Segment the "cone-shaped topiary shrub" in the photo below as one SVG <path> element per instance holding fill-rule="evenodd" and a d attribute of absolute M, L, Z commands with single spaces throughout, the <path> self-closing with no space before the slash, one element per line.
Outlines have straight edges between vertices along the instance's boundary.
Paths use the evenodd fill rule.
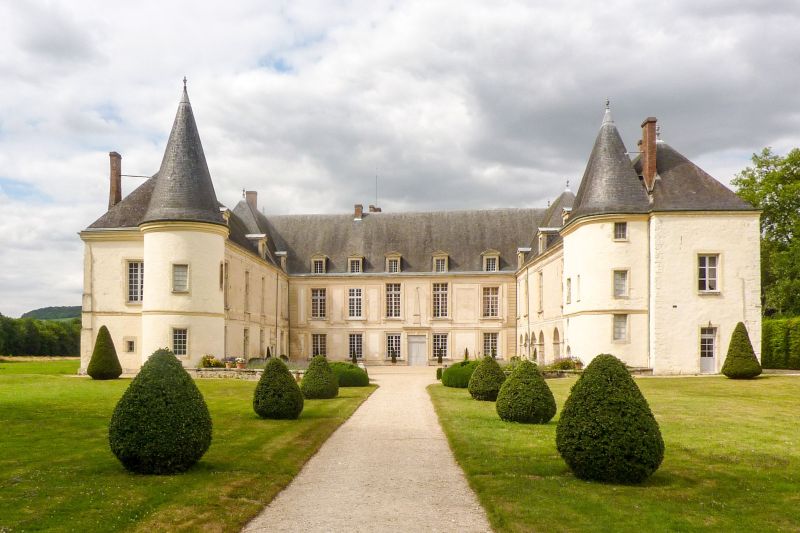
<path fill-rule="evenodd" d="M 338 394 L 338 379 L 331 369 L 325 357 L 321 356 L 314 356 L 305 373 L 300 386 L 302 392 L 305 398 L 314 399 L 327 399 L 336 397 Z"/>
<path fill-rule="evenodd" d="M 111 450 L 129 471 L 146 474 L 168 474 L 186 471 L 200 459 L 209 447 L 212 439 L 212 421 L 206 404 L 197 386 L 170 350 L 160 349 L 153 353 L 117 403 L 109 427 L 109 439 Z"/>
<path fill-rule="evenodd" d="M 467 388 L 471 376 L 478 364 L 478 361 L 468 361 L 466 360 L 447 367 L 442 371 L 442 384 L 447 387 L 458 388 Z"/>
<path fill-rule="evenodd" d="M 556 413 L 556 405 L 554 397 L 543 377 L 539 371 L 537 365 L 527 360 L 523 360 L 517 364 L 513 372 L 501 387 L 496 400 L 496 410 L 502 420 L 526 423 L 548 423 Z"/>
<path fill-rule="evenodd" d="M 90 361 L 87 367 L 87 374 L 96 380 L 102 380 L 117 379 L 122 373 L 122 368 L 117 355 L 114 344 L 107 327 L 103 325 L 98 332 L 96 341 Z"/>
<path fill-rule="evenodd" d="M 751 379 L 756 377 L 762 373 L 761 365 L 756 357 L 745 326 L 741 321 L 736 326 L 732 334 L 725 362 L 721 370 L 724 375 L 733 379 Z"/>
<path fill-rule="evenodd" d="M 469 392 L 474 399 L 485 401 L 495 401 L 500 388 L 506 379 L 505 374 L 495 359 L 489 356 L 485 356 L 478 364 L 469 380 L 468 387 Z"/>
<path fill-rule="evenodd" d="M 367 372 L 358 366 L 348 362 L 332 362 L 330 365 L 331 369 L 337 378 L 339 387 L 363 387 L 369 385 L 369 378 Z"/>
<path fill-rule="evenodd" d="M 276 419 L 297 419 L 302 411 L 304 404 L 304 397 L 297 383 L 285 363 L 280 358 L 270 358 L 267 363 L 254 392 L 253 401 L 253 409 L 261 418 Z"/>
<path fill-rule="evenodd" d="M 640 483 L 649 477 L 661 464 L 664 452 L 664 444 L 659 427 L 644 397 L 623 363 L 613 355 L 601 354 L 592 361 L 574 385 L 561 413 L 556 432 L 556 441 L 558 452 L 577 477 L 583 479 L 619 483 Z"/>

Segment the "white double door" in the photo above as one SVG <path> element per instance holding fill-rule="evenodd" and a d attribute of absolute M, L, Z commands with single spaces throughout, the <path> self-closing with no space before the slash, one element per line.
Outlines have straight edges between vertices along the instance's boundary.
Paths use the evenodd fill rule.
<path fill-rule="evenodd" d="M 427 339 L 425 335 L 408 335 L 408 360 L 410 366 L 427 366 L 428 362 L 427 349 Z"/>

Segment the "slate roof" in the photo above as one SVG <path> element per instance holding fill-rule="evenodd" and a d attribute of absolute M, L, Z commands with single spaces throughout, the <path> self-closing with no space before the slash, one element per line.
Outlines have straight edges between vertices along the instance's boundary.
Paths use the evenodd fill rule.
<path fill-rule="evenodd" d="M 135 228 L 140 224 L 149 204 L 155 185 L 155 175 L 147 180 L 110 209 L 87 228 L 91 229 Z"/>

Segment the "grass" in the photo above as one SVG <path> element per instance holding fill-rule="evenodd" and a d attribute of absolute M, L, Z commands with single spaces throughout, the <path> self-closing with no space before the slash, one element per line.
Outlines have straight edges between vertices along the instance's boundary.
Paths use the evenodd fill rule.
<path fill-rule="evenodd" d="M 797 417 L 800 410 L 800 377 L 770 376 L 750 381 L 735 381 L 720 377 L 700 378 L 636 379 L 659 422 L 666 446 L 665 458 L 659 470 L 641 486 L 608 485 L 575 479 L 555 449 L 556 421 L 575 378 L 548 380 L 560 410 L 554 421 L 540 426 L 502 422 L 495 413 L 495 403 L 473 401 L 466 390 L 433 385 L 428 388 L 441 422 L 456 457 L 487 512 L 493 527 L 499 531 L 765 531 L 800 531 L 800 425 Z"/>
<path fill-rule="evenodd" d="M 13 374 L 66 375 L 76 375 L 80 364 L 80 358 L 55 358 L 33 357 L 0 357 L 0 379 L 5 376 Z"/>
<path fill-rule="evenodd" d="M 332 400 L 307 400 L 299 421 L 273 421 L 259 419 L 251 409 L 252 393 L 257 382 L 237 380 L 200 380 L 196 382 L 207 400 L 214 424 L 213 444 L 201 461 L 187 473 L 170 476 L 145 476 L 129 474 L 109 451 L 106 428 L 115 404 L 131 380 L 98 381 L 61 375 L 75 372 L 77 361 L 0 362 L 0 450 L 0 531 L 63 530 L 88 531 L 236 531 L 255 516 L 293 477 L 335 429 L 368 397 L 375 387 L 341 389 L 339 397 Z"/>

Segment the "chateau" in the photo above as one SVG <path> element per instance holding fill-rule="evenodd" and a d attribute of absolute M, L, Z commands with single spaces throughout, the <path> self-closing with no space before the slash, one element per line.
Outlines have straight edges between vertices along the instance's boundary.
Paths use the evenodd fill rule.
<path fill-rule="evenodd" d="M 715 373 L 721 368 L 731 333 L 739 320 L 745 323 L 757 353 L 760 345 L 760 301 L 759 212 L 660 139 L 654 118 L 645 119 L 638 150 L 628 152 L 607 109 L 576 195 L 567 189 L 545 209 L 519 208 L 384 214 L 378 206 L 355 206 L 352 214 L 267 216 L 259 210 L 257 193 L 250 190 L 232 210 L 218 203 L 185 87 L 159 171 L 123 199 L 121 195 L 121 155 L 111 152 L 109 210 L 80 234 L 85 244 L 81 369 L 86 369 L 99 327 L 108 326 L 124 369 L 134 373 L 157 348 L 170 347 L 186 366 L 196 366 L 202 356 L 260 358 L 269 353 L 303 361 L 318 353 L 333 359 L 358 358 L 368 364 L 388 364 L 429 365 L 441 355 L 446 362 L 490 354 L 506 359 L 517 355 L 546 363 L 562 356 L 578 357 L 586 364 L 598 353 L 612 353 L 633 367 L 650 368 L 656 374 Z"/>

